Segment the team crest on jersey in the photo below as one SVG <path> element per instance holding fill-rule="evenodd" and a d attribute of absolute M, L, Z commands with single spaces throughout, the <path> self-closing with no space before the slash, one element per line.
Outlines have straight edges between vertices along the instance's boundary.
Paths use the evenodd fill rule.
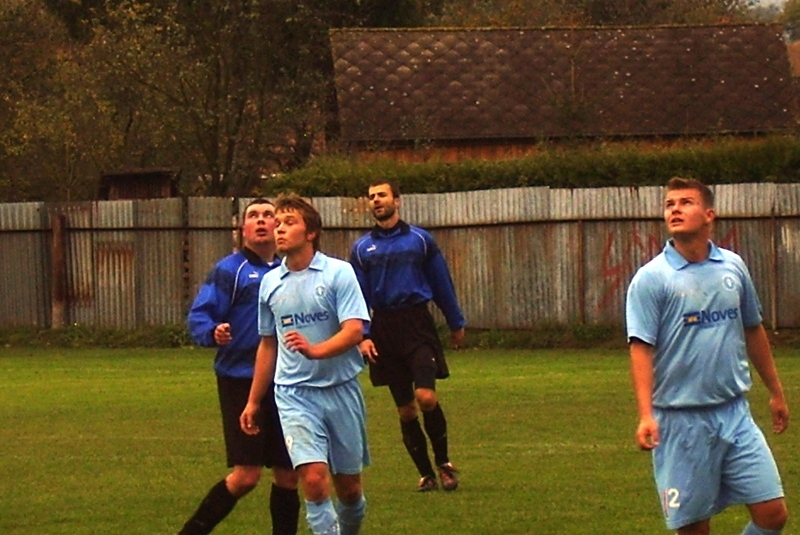
<path fill-rule="evenodd" d="M 315 294 L 320 297 L 324 296 L 326 292 L 325 286 L 320 285 L 315 288 Z"/>
<path fill-rule="evenodd" d="M 723 286 L 726 290 L 735 290 L 736 288 L 736 283 L 735 278 L 731 275 L 725 275 L 722 280 Z"/>

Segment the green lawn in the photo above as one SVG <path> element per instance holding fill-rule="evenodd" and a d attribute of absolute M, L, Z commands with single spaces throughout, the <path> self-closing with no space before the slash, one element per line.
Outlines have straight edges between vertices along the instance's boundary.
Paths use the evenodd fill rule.
<path fill-rule="evenodd" d="M 462 470 L 462 484 L 456 492 L 414 493 L 417 476 L 401 444 L 399 429 L 388 391 L 365 385 L 373 465 L 364 472 L 368 511 L 362 533 L 389 535 L 494 534 L 622 534 L 665 533 L 652 482 L 649 455 L 637 451 L 633 439 L 636 415 L 624 351 L 468 351 L 449 354 L 453 377 L 439 384 L 440 396 L 449 419 L 452 461 Z M 227 474 L 211 362 L 214 353 L 199 349 L 155 350 L 81 350 L 0 348 L 0 535 L 175 534 L 210 486 Z M 269 516 L 264 485 L 255 490 L 214 533 L 222 535 L 268 534 Z M 768 435 L 782 471 L 791 513 L 800 514 L 800 456 L 796 455 L 796 431 L 792 426 L 783 436 Z M 791 406 L 799 398 L 800 355 L 780 349 L 777 360 Z M 715 519 L 713 533 L 738 535 L 747 518 L 744 507 L 732 508 Z M 768 429 L 765 393 L 759 382 L 751 397 L 757 420 Z M 800 535 L 800 522 L 792 519 L 783 534 Z"/>

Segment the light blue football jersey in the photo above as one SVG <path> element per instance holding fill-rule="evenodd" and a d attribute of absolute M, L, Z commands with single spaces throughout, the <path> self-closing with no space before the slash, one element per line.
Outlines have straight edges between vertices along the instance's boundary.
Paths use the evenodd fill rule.
<path fill-rule="evenodd" d="M 660 254 L 639 269 L 632 279 L 627 293 L 626 316 L 628 341 L 635 337 L 654 346 L 654 406 L 664 408 L 693 407 L 723 403 L 748 391 L 752 384 L 749 368 L 743 327 L 757 326 L 762 321 L 761 306 L 747 267 L 739 256 L 710 242 L 710 255 L 704 262 L 690 263 L 682 257 L 670 240 Z"/>
<path fill-rule="evenodd" d="M 368 310 L 353 269 L 349 263 L 316 252 L 308 268 L 298 272 L 290 271 L 284 262 L 265 276 L 260 285 L 258 315 L 259 335 L 264 336 L 277 336 L 278 353 L 275 374 L 275 384 L 315 387 L 326 387 L 341 384 L 358 375 L 366 364 L 356 345 L 337 357 L 319 360 L 310 360 L 299 353 L 288 350 L 283 341 L 285 333 L 289 331 L 299 331 L 312 345 L 327 340 L 339 331 L 341 323 L 349 319 L 369 320 Z"/>

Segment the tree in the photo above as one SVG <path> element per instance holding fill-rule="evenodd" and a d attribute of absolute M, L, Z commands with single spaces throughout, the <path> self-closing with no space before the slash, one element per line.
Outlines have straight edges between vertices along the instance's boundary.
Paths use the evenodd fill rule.
<path fill-rule="evenodd" d="M 784 5 L 781 20 L 789 29 L 793 39 L 797 39 L 797 32 L 800 31 L 800 0 L 787 0 Z"/>
<path fill-rule="evenodd" d="M 577 1 L 563 0 L 512 0 L 505 2 L 486 0 L 445 0 L 442 17 L 437 21 L 446 25 L 465 26 L 542 26 L 637 25 L 713 23 L 751 20 L 752 12 L 748 9 L 758 3 L 754 0 L 581 0 Z"/>
<path fill-rule="evenodd" d="M 82 168 L 83 153 L 76 142 L 75 134 L 65 116 L 68 105 L 65 100 L 70 95 L 79 99 L 77 92 L 65 90 L 65 86 L 59 81 L 64 57 L 71 54 L 72 42 L 56 21 L 43 10 L 41 4 L 25 1 L 9 1 L 0 5 L 0 46 L 4 52 L 0 57 L 0 66 L 4 73 L 0 85 L 0 195 L 4 200 L 48 200 L 81 198 L 88 194 L 86 176 Z"/>
<path fill-rule="evenodd" d="M 305 164 L 326 135 L 335 131 L 335 100 L 332 87 L 332 67 L 327 35 L 328 28 L 340 26 L 411 24 L 424 20 L 423 5 L 413 0 L 388 3 L 378 0 L 313 0 L 299 3 L 280 0 L 154 0 L 149 3 L 133 0 L 42 0 L 61 20 L 79 45 L 66 60 L 61 75 L 70 74 L 71 81 L 87 100 L 81 100 L 88 121 L 102 125 L 108 150 L 95 152 L 98 166 L 165 166 L 182 168 L 184 177 L 198 178 L 189 185 L 191 191 L 214 195 L 249 194 L 264 174 L 284 171 Z M 73 96 L 75 107 L 52 101 L 28 115 L 30 122 L 44 117 L 44 108 L 53 113 L 82 114 Z M 81 117 L 59 117 L 66 124 L 80 124 Z"/>

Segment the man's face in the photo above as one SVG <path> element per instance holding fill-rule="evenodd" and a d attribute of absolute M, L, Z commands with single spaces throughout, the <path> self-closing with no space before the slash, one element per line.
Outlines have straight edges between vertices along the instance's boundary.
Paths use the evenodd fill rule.
<path fill-rule="evenodd" d="M 279 253 L 286 254 L 299 250 L 313 242 L 313 234 L 309 235 L 303 216 L 295 210 L 281 210 L 276 215 L 275 236 L 276 248 Z"/>
<path fill-rule="evenodd" d="M 242 225 L 242 234 L 244 245 L 251 248 L 255 245 L 273 242 L 274 238 L 275 220 L 274 205 L 267 203 L 261 204 L 254 204 L 246 208 Z"/>
<path fill-rule="evenodd" d="M 394 197 L 389 184 L 381 184 L 369 188 L 368 193 L 368 197 L 370 209 L 373 216 L 377 221 L 385 221 L 393 217 L 399 207 L 400 200 Z"/>
<path fill-rule="evenodd" d="M 664 207 L 664 219 L 669 233 L 673 236 L 692 236 L 708 230 L 715 217 L 714 208 L 709 208 L 704 205 L 700 191 L 693 189 L 681 189 L 667 191 Z"/>

